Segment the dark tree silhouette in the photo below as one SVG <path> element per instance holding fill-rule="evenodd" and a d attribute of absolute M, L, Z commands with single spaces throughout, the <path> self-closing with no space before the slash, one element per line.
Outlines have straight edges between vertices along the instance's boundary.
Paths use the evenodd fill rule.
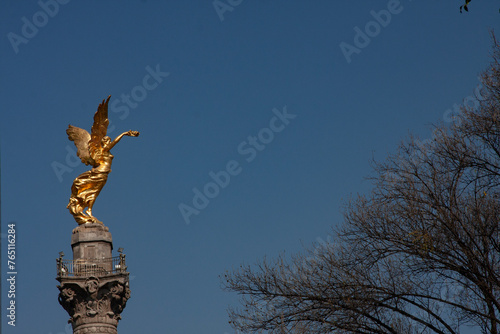
<path fill-rule="evenodd" d="M 473 0 L 465 0 L 464 4 L 460 6 L 459 11 L 460 9 L 460 14 L 461 12 L 462 14 L 464 9 L 467 13 L 469 11 L 468 8 L 469 3 Z M 499 8 L 499 12 L 500 14 L 500 10 Z"/>
<path fill-rule="evenodd" d="M 464 5 L 460 6 L 460 13 L 462 13 L 462 9 L 468 12 L 468 7 L 469 3 L 473 0 L 465 0 L 465 1 Z"/>
<path fill-rule="evenodd" d="M 412 136 L 402 143 L 398 151 L 383 162 L 374 163 L 373 188 L 372 193 L 350 200 L 345 207 L 345 223 L 336 232 L 336 241 L 288 259 L 284 255 L 273 261 L 265 260 L 254 266 L 245 265 L 221 277 L 224 288 L 241 295 L 242 308 L 228 310 L 234 329 L 245 332 L 294 333 L 371 333 L 410 334 L 425 333 L 458 334 L 463 325 L 480 326 L 482 333 L 500 334 L 500 237 L 499 232 L 500 210 L 500 47 L 493 35 L 493 52 L 491 65 L 482 75 L 483 90 L 475 106 L 464 106 L 452 125 L 437 125 L 432 140 L 421 142 Z"/>

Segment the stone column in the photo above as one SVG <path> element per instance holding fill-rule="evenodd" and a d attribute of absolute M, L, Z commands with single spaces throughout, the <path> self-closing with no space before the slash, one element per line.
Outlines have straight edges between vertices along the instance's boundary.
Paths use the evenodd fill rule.
<path fill-rule="evenodd" d="M 61 283 L 58 287 L 59 291 L 59 302 L 68 313 L 70 317 L 68 322 L 72 324 L 74 334 L 117 334 L 117 325 L 127 301 L 130 297 L 129 274 L 126 270 L 125 255 L 121 253 L 119 257 L 112 258 L 112 239 L 108 229 L 102 224 L 92 223 L 79 226 L 73 230 L 71 242 L 73 253 L 73 260 L 63 260 L 61 256 L 58 260 L 58 273 L 57 280 Z"/>

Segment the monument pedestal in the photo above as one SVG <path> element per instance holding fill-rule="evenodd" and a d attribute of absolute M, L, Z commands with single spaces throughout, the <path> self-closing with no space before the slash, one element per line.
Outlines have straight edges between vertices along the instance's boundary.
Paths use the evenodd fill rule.
<path fill-rule="evenodd" d="M 68 313 L 70 317 L 68 322 L 72 324 L 74 334 L 85 334 L 89 333 L 98 334 L 117 334 L 117 325 L 127 301 L 130 297 L 129 276 L 125 262 L 125 255 L 120 252 L 120 256 L 112 257 L 112 243 L 111 232 L 102 224 L 92 223 L 90 224 L 83 224 L 74 229 L 71 240 L 73 255 L 73 260 L 63 260 L 63 254 L 57 261 L 58 274 L 56 279 L 60 282 L 59 289 L 59 302 Z"/>
<path fill-rule="evenodd" d="M 108 228 L 102 224 L 92 223 L 94 224 L 86 224 L 80 225 L 73 230 L 71 241 L 71 244 L 73 252 L 73 259 L 75 260 L 79 259 L 110 258 L 112 257 L 112 238 Z"/>

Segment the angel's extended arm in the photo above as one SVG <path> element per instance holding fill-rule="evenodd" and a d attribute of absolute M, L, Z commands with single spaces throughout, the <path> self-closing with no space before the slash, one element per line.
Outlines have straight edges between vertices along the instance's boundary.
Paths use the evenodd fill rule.
<path fill-rule="evenodd" d="M 130 136 L 135 137 L 139 136 L 139 132 L 138 131 L 134 131 L 130 130 L 128 131 L 123 133 L 118 136 L 106 147 L 108 152 L 110 150 L 124 137 L 122 136 Z"/>

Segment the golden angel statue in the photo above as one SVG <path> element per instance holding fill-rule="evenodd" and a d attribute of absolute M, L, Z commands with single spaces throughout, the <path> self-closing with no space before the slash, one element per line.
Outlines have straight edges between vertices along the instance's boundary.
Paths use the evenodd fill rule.
<path fill-rule="evenodd" d="M 119 135 L 113 141 L 106 135 L 109 122 L 108 117 L 108 103 L 111 96 L 110 96 L 99 105 L 94 117 L 94 121 L 90 135 L 86 130 L 70 125 L 66 131 L 69 139 L 74 142 L 77 149 L 77 155 L 85 165 L 92 165 L 92 169 L 79 175 L 74 181 L 71 190 L 71 196 L 67 207 L 78 224 L 93 223 L 103 223 L 92 216 L 92 208 L 96 199 L 106 182 L 108 175 L 111 170 L 111 165 L 113 156 L 109 151 L 125 136 L 138 137 L 140 132 L 130 130 Z M 85 212 L 84 208 L 88 208 Z"/>

